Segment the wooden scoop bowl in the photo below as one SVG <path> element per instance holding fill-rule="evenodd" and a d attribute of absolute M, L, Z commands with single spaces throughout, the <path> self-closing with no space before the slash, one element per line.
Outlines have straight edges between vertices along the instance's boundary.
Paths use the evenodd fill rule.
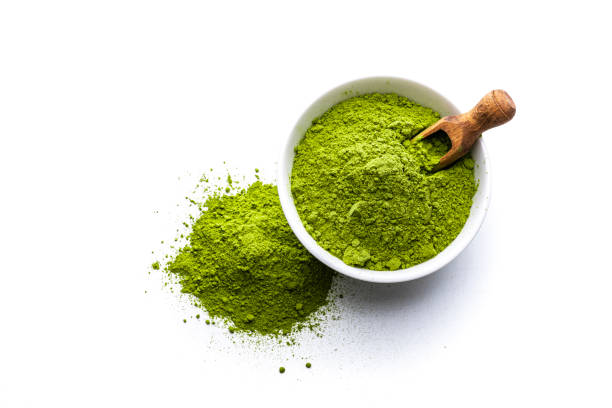
<path fill-rule="evenodd" d="M 452 116 L 445 116 L 416 136 L 412 141 L 417 142 L 439 131 L 446 132 L 452 144 L 451 148 L 440 160 L 432 171 L 437 171 L 449 166 L 469 152 L 473 145 L 483 132 L 490 129 L 501 125 L 509 121 L 514 117 L 516 110 L 515 104 L 507 92 L 500 90 L 493 90 L 485 95 L 474 108 L 465 113 Z"/>

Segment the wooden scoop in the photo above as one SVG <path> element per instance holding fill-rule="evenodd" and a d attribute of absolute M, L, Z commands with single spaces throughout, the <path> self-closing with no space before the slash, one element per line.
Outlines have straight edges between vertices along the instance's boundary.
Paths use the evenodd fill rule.
<path fill-rule="evenodd" d="M 515 104 L 507 92 L 500 90 L 493 90 L 485 95 L 472 110 L 465 113 L 453 116 L 445 116 L 416 136 L 412 141 L 417 142 L 439 131 L 444 131 L 448 136 L 452 144 L 451 148 L 440 160 L 433 170 L 434 172 L 447 167 L 469 152 L 475 142 L 484 131 L 501 125 L 511 120 L 515 114 L 516 110 Z"/>

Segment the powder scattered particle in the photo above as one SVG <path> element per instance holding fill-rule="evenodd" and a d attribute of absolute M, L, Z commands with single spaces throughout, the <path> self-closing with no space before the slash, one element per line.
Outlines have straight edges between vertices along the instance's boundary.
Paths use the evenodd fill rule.
<path fill-rule="evenodd" d="M 450 147 L 450 142 L 444 135 L 432 137 L 414 144 L 409 139 L 440 118 L 436 112 L 395 94 L 369 94 L 351 98 L 336 105 L 314 121 L 297 147 L 292 171 L 291 188 L 298 213 L 307 231 L 323 248 L 350 265 L 376 270 L 395 270 L 412 266 L 430 259 L 449 245 L 457 236 L 468 218 L 476 186 L 473 173 L 474 161 L 469 154 L 447 169 L 434 173 L 429 172 Z"/>
<path fill-rule="evenodd" d="M 312 366 L 310 362 L 308 362 L 305 364 L 306 368 L 311 368 L 311 366 Z"/>
<path fill-rule="evenodd" d="M 285 368 L 281 366 L 279 369 L 279 373 L 285 373 Z"/>

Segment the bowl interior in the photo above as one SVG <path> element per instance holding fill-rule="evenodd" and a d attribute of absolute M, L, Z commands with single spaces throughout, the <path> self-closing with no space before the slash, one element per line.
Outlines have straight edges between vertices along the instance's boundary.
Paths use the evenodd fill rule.
<path fill-rule="evenodd" d="M 407 281 L 427 275 L 443 267 L 453 259 L 466 247 L 476 234 L 481 226 L 487 211 L 489 200 L 489 180 L 486 151 L 482 138 L 477 141 L 472 150 L 472 156 L 475 162 L 475 178 L 478 185 L 469 217 L 458 237 L 446 248 L 432 259 L 409 268 L 392 271 L 376 271 L 349 266 L 319 246 L 305 229 L 296 210 L 291 192 L 290 178 L 294 156 L 294 148 L 302 138 L 314 119 L 320 116 L 335 104 L 357 95 L 376 92 L 383 93 L 394 93 L 407 97 L 421 105 L 432 108 L 443 116 L 461 113 L 454 105 L 441 95 L 429 88 L 416 82 L 404 79 L 391 77 L 373 77 L 352 81 L 339 86 L 326 93 L 309 106 L 298 120 L 292 131 L 282 152 L 279 169 L 278 188 L 280 200 L 287 221 L 302 244 L 317 258 L 331 268 L 345 275 L 365 281 L 386 283 Z"/>

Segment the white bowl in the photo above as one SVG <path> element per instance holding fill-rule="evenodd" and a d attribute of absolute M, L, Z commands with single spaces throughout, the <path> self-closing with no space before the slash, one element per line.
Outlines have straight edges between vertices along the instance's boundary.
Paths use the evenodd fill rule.
<path fill-rule="evenodd" d="M 488 208 L 490 196 L 490 188 L 487 153 L 481 137 L 476 143 L 471 151 L 475 164 L 474 170 L 478 188 L 474 197 L 469 218 L 457 238 L 446 248 L 432 259 L 409 268 L 392 271 L 376 271 L 350 266 L 321 247 L 306 230 L 297 212 L 291 192 L 290 177 L 295 153 L 294 148 L 301 140 L 314 119 L 320 116 L 334 105 L 353 96 L 376 92 L 381 93 L 394 93 L 407 97 L 421 105 L 432 108 L 443 116 L 461 113 L 451 102 L 435 91 L 417 82 L 395 77 L 369 77 L 348 82 L 331 90 L 312 103 L 299 119 L 291 132 L 282 153 L 279 170 L 278 192 L 285 217 L 299 240 L 315 257 L 331 268 L 345 275 L 364 281 L 386 283 L 409 281 L 428 275 L 442 268 L 454 259 L 468 245 L 478 232 L 484 220 Z"/>

